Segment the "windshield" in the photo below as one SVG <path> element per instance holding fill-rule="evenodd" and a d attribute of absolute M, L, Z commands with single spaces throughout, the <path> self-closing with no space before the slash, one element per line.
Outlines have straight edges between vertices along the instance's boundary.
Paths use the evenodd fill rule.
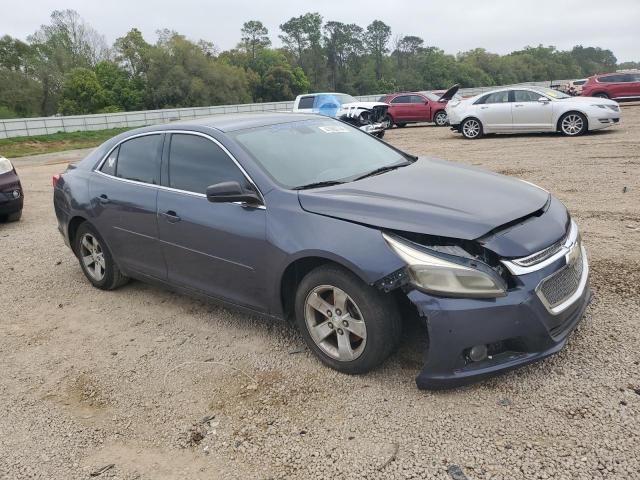
<path fill-rule="evenodd" d="M 334 94 L 330 96 L 332 96 L 336 98 L 340 104 L 351 103 L 357 102 L 358 100 L 351 96 L 352 95 L 344 94 Z"/>
<path fill-rule="evenodd" d="M 321 182 L 340 182 L 349 181 L 379 168 L 407 162 L 400 153 L 366 133 L 341 122 L 327 118 L 320 118 L 311 120 L 274 125 L 238 131 L 231 134 L 241 147 L 279 184 L 288 188 L 294 188 Z"/>
<path fill-rule="evenodd" d="M 549 97 L 556 99 L 560 99 L 573 98 L 571 96 L 556 90 L 551 89 L 547 88 L 537 87 L 530 87 L 531 89 L 543 94 Z"/>

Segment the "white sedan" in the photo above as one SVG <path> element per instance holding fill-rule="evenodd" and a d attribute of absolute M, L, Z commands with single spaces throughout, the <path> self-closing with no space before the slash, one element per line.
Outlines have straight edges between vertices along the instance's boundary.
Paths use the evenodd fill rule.
<path fill-rule="evenodd" d="M 466 139 L 475 139 L 489 133 L 560 132 L 568 136 L 578 136 L 590 130 L 606 128 L 619 122 L 620 116 L 620 106 L 614 101 L 606 99 L 590 97 L 573 97 L 552 89 L 533 87 L 519 87 L 495 90 L 473 97 L 449 102 L 446 111 L 452 129 L 461 133 Z"/>

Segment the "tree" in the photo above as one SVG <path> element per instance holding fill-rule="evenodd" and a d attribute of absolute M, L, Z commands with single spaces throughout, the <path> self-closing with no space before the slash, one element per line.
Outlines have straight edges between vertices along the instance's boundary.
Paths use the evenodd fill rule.
<path fill-rule="evenodd" d="M 124 111 L 139 110 L 144 108 L 144 83 L 137 78 L 131 77 L 127 71 L 120 67 L 117 63 L 110 61 L 104 61 L 97 64 L 95 68 L 95 72 L 97 80 L 104 92 L 105 104 L 104 108 L 113 111 Z"/>
<path fill-rule="evenodd" d="M 355 70 L 358 66 L 356 61 L 363 53 L 363 29 L 355 24 L 346 24 L 334 21 L 331 21 L 324 25 L 324 43 L 327 54 L 330 73 L 330 84 L 334 90 L 348 90 L 349 71 L 350 67 Z"/>
<path fill-rule="evenodd" d="M 60 112 L 65 115 L 84 114 L 95 113 L 105 106 L 106 100 L 105 94 L 94 72 L 86 68 L 79 67 L 73 69 L 65 75 L 62 97 L 60 104 Z"/>
<path fill-rule="evenodd" d="M 383 22 L 379 20 L 374 20 L 367 28 L 365 36 L 365 42 L 368 48 L 369 52 L 375 59 L 375 65 L 376 79 L 381 81 L 382 77 L 383 56 L 389 51 L 387 45 L 391 36 L 391 28 Z"/>
<path fill-rule="evenodd" d="M 322 36 L 322 28 L 323 20 L 321 14 L 317 13 L 307 13 L 297 17 L 293 17 L 279 27 L 284 34 L 279 36 L 287 50 L 292 51 L 295 55 L 297 64 L 306 72 L 307 76 L 312 78 L 314 87 L 317 89 L 322 85 L 323 68 L 326 62 L 324 52 L 321 44 Z"/>
<path fill-rule="evenodd" d="M 260 21 L 252 20 L 244 23 L 241 32 L 242 33 L 241 40 L 241 45 L 250 55 L 251 59 L 255 61 L 256 53 L 259 49 L 266 48 L 271 45 L 271 41 L 268 36 L 268 29 Z"/>
<path fill-rule="evenodd" d="M 134 28 L 123 37 L 116 39 L 114 46 L 117 61 L 123 64 L 124 68 L 134 77 L 140 77 L 145 75 L 148 68 L 149 60 L 149 52 L 152 47 L 144 39 L 141 32 L 138 29 Z"/>
<path fill-rule="evenodd" d="M 581 45 L 576 45 L 570 52 L 571 56 L 578 64 L 581 70 L 583 76 L 589 76 L 598 73 L 605 73 L 615 71 L 617 63 L 616 57 L 610 50 L 597 47 L 584 47 Z"/>

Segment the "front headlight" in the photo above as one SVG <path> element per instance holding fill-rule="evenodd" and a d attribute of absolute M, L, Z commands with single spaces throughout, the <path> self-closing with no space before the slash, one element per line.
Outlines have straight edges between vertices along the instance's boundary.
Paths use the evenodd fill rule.
<path fill-rule="evenodd" d="M 460 263 L 457 263 L 452 255 L 439 254 L 438 252 L 428 253 L 413 246 L 407 241 L 398 237 L 387 234 L 383 234 L 384 239 L 393 250 L 406 262 L 412 285 L 421 290 L 438 295 L 452 297 L 492 298 L 506 295 L 506 285 L 502 278 L 488 266 L 476 261 L 459 257 Z"/>
<path fill-rule="evenodd" d="M 606 105 L 600 104 L 593 104 L 590 106 L 600 108 L 602 109 L 606 109 L 607 108 Z"/>
<path fill-rule="evenodd" d="M 9 160 L 5 158 L 0 156 L 0 174 L 2 174 L 7 173 L 13 170 L 13 166 L 11 162 Z"/>

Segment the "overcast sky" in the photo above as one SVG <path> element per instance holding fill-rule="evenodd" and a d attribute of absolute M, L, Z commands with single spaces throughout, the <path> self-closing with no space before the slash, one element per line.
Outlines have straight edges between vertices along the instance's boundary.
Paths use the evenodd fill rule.
<path fill-rule="evenodd" d="M 268 27 L 273 43 L 278 46 L 279 25 L 290 18 L 308 12 L 319 12 L 325 19 L 358 24 L 365 27 L 374 19 L 379 19 L 391 26 L 393 34 L 417 35 L 423 38 L 427 45 L 437 46 L 452 54 L 477 47 L 502 54 L 530 45 L 553 45 L 561 49 L 568 49 L 577 44 L 607 48 L 613 51 L 619 61 L 640 61 L 640 0 L 491 0 L 487 1 L 371 0 L 264 0 L 42 0 L 0 0 L 0 35 L 7 34 L 23 39 L 47 21 L 52 10 L 69 8 L 74 9 L 105 36 L 109 44 L 133 27 L 139 28 L 148 41 L 155 42 L 157 29 L 169 28 L 196 40 L 201 38 L 213 42 L 222 49 L 233 48 L 239 40 L 242 23 L 252 19 L 260 20 Z"/>

